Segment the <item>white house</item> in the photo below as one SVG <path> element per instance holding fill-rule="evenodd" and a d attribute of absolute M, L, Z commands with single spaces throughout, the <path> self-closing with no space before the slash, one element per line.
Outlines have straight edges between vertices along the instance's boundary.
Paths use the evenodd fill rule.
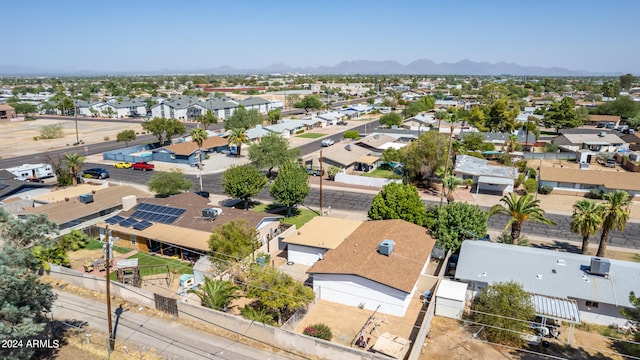
<path fill-rule="evenodd" d="M 319 216 L 314 218 L 303 226 L 297 232 L 290 235 L 281 242 L 287 244 L 287 260 L 299 264 L 312 265 L 323 258 L 327 251 L 335 248 L 341 244 L 343 240 L 356 230 L 363 223 L 360 221 L 330 217 Z"/>
<path fill-rule="evenodd" d="M 201 101 L 197 97 L 180 96 L 180 97 L 169 99 L 155 105 L 151 107 L 152 117 L 156 118 L 157 117 L 169 118 L 183 120 L 189 119 L 188 109 Z M 193 117 L 192 113 L 191 117 Z"/>
<path fill-rule="evenodd" d="M 443 279 L 438 286 L 434 297 L 435 299 L 435 315 L 461 320 L 464 312 L 468 283 L 459 282 Z"/>
<path fill-rule="evenodd" d="M 489 165 L 487 160 L 467 155 L 457 155 L 456 162 L 454 171 L 454 175 L 463 179 L 473 179 L 473 183 L 477 185 L 476 192 L 485 191 L 496 192 L 502 194 L 513 191 L 513 187 L 518 174 L 517 169 L 513 167 L 493 165 Z"/>
<path fill-rule="evenodd" d="M 239 104 L 244 106 L 248 110 L 252 109 L 256 109 L 260 114 L 266 114 L 270 110 L 269 106 L 271 102 L 261 97 L 250 97 L 243 100 L 239 101 Z"/>
<path fill-rule="evenodd" d="M 417 289 L 418 279 L 425 273 L 435 241 L 423 227 L 401 220 L 375 220 L 362 223 L 358 228 L 335 248 L 327 251 L 322 260 L 315 263 L 307 272 L 313 278 L 313 287 L 317 298 L 350 306 L 379 311 L 388 314 L 402 317 L 416 294 L 424 289 Z"/>
<path fill-rule="evenodd" d="M 482 241 L 467 240 L 462 243 L 455 278 L 468 283 L 470 291 L 475 294 L 490 284 L 512 281 L 520 283 L 526 292 L 552 297 L 575 300 L 580 311 L 580 318 L 586 322 L 604 325 L 618 324 L 623 325 L 627 320 L 619 313 L 622 309 L 635 307 L 629 302 L 629 294 L 633 291 L 638 292 L 640 273 L 640 263 L 592 257 L 585 255 Z"/>

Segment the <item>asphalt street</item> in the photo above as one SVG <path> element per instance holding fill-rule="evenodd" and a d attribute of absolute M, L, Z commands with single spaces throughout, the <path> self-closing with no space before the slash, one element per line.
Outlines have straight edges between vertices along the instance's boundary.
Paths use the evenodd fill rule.
<path fill-rule="evenodd" d="M 139 349 L 147 350 L 154 348 L 161 357 L 168 359 L 259 359 L 284 360 L 293 358 L 254 348 L 236 341 L 210 334 L 201 332 L 185 326 L 176 321 L 140 313 L 133 309 L 125 308 L 118 322 L 116 333 L 116 340 L 117 346 L 125 345 L 132 356 L 137 357 Z M 62 291 L 55 291 L 58 296 L 51 311 L 55 319 L 74 324 L 79 322 L 87 324 L 82 329 L 88 334 L 96 330 L 104 334 L 108 332 L 106 309 L 106 304 L 90 299 Z M 112 317 L 114 325 L 116 318 L 114 305 Z"/>

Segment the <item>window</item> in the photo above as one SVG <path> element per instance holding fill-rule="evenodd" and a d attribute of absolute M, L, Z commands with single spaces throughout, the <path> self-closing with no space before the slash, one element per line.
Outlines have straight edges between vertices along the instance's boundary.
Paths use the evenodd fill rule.
<path fill-rule="evenodd" d="M 130 235 L 130 240 L 132 245 L 135 245 L 137 241 L 137 236 L 133 234 Z"/>
<path fill-rule="evenodd" d="M 598 308 L 599 304 L 598 302 L 590 301 L 587 300 L 585 304 L 587 307 Z"/>

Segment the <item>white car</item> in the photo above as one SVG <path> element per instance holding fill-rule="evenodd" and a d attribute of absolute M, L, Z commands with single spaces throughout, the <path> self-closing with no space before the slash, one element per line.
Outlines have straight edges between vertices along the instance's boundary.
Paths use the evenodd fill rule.
<path fill-rule="evenodd" d="M 334 140 L 330 139 L 326 139 L 322 141 L 321 144 L 322 147 L 328 147 L 334 144 Z"/>

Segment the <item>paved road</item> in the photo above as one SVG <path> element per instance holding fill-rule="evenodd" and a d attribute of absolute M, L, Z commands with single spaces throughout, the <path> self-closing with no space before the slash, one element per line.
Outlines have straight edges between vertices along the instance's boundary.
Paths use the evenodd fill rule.
<path fill-rule="evenodd" d="M 130 353 L 138 354 L 137 350 L 141 348 L 145 349 L 154 348 L 164 359 L 262 359 L 282 360 L 295 358 L 254 348 L 238 342 L 189 328 L 176 321 L 172 321 L 165 318 L 153 317 L 138 312 L 134 309 L 129 311 L 124 311 L 119 320 L 116 332 L 116 343 L 127 346 Z M 90 334 L 92 328 L 106 334 L 108 330 L 106 315 L 106 304 L 62 291 L 56 291 L 58 297 L 53 306 L 52 312 L 55 319 L 65 321 L 74 320 L 87 323 L 88 327 L 83 327 Z M 112 315 L 113 323 L 115 324 L 115 314 Z"/>

